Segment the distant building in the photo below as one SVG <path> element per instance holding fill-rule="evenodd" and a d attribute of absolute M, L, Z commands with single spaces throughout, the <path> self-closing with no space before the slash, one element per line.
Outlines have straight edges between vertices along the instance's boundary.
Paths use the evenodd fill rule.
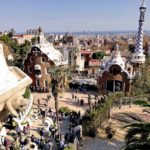
<path fill-rule="evenodd" d="M 100 59 L 93 59 L 92 56 L 94 53 L 93 51 L 88 49 L 88 50 L 83 49 L 80 47 L 79 46 L 78 50 L 69 51 L 69 55 L 68 60 L 69 65 L 73 67 L 76 72 L 81 75 L 85 75 L 91 77 L 96 77 L 98 75 L 100 63 Z"/>
<path fill-rule="evenodd" d="M 15 34 L 14 36 L 13 34 L 13 39 L 17 40 L 18 44 L 23 44 L 25 41 L 26 40 L 30 42 L 31 42 L 31 39 L 35 36 L 32 34 Z"/>
<path fill-rule="evenodd" d="M 32 78 L 33 82 L 31 86 L 34 90 L 35 89 L 43 91 L 47 91 L 49 89 L 51 78 L 49 72 L 50 69 L 54 66 L 60 66 L 65 65 L 69 62 L 66 60 L 65 60 L 62 54 L 59 50 L 57 50 L 47 41 L 45 39 L 41 28 L 39 28 L 38 31 L 38 43 L 32 46 L 30 53 L 28 53 L 27 57 L 24 63 L 24 71 Z"/>

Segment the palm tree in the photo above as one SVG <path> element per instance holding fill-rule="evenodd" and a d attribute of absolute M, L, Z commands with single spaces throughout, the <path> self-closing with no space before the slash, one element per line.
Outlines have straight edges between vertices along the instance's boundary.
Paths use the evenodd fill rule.
<path fill-rule="evenodd" d="M 57 125 L 59 121 L 58 114 L 59 107 L 58 106 L 58 96 L 61 91 L 68 88 L 67 76 L 69 73 L 69 69 L 64 67 L 59 66 L 61 67 L 54 66 L 56 67 L 51 68 L 49 71 L 50 74 L 52 78 L 51 82 L 52 92 L 52 93 L 54 97 L 55 103 L 56 119 Z"/>
<path fill-rule="evenodd" d="M 70 51 L 73 58 L 73 66 L 74 70 L 77 64 L 76 60 L 77 62 L 77 55 L 79 51 L 79 47 L 74 46 L 76 47 L 71 47 L 70 50 L 72 51 Z"/>
<path fill-rule="evenodd" d="M 142 122 L 138 123 L 133 123 L 126 126 L 124 127 L 128 129 L 127 133 L 125 137 L 125 141 L 126 145 L 125 144 L 124 150 L 149 150 L 150 148 L 150 122 Z M 137 105 L 139 105 L 150 110 L 150 102 L 148 101 L 142 100 L 138 100 L 134 102 Z"/>
<path fill-rule="evenodd" d="M 150 148 L 150 123 L 143 122 L 141 123 L 133 123 L 126 126 L 125 126 L 128 130 L 126 135 L 125 138 L 125 144 L 126 144 L 124 148 L 124 150 L 149 150 Z"/>

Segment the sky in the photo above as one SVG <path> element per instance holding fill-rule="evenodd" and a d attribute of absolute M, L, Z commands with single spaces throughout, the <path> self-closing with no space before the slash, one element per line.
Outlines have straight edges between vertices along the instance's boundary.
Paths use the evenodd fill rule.
<path fill-rule="evenodd" d="M 137 30 L 138 26 L 139 12 L 139 7 L 141 4 L 141 0 L 1 0 L 0 7 L 1 5 L 0 12 L 0 31 L 7 30 L 13 28 L 18 32 L 24 32 L 28 29 L 32 29 L 37 28 L 41 26 L 45 32 L 65 32 L 88 31 L 122 31 Z M 146 21 L 144 26 L 145 30 L 150 30 L 150 0 L 146 0 L 146 6 L 147 8 L 145 21 Z"/>

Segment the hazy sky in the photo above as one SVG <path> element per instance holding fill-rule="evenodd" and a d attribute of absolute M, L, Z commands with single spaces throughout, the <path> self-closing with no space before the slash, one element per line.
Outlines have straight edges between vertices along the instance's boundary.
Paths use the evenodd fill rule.
<path fill-rule="evenodd" d="M 14 27 L 17 32 L 23 32 L 27 30 L 25 29 L 32 28 L 37 28 L 38 26 L 42 26 L 44 30 L 49 32 L 54 31 L 65 31 L 63 32 L 70 31 L 68 32 L 88 30 L 93 31 L 110 31 L 115 30 L 113 31 L 124 30 L 137 30 L 138 26 L 139 12 L 139 7 L 141 4 L 141 0 L 1 0 L 0 5 L 0 30 L 6 30 Z M 146 0 L 147 11 L 146 12 L 146 18 L 145 29 L 150 31 L 150 0 Z"/>

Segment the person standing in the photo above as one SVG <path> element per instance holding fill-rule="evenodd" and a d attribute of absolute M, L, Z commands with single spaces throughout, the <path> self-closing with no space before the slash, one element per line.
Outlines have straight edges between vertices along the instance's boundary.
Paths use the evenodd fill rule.
<path fill-rule="evenodd" d="M 40 129 L 40 134 L 42 140 L 44 137 L 44 133 L 43 129 Z"/>

